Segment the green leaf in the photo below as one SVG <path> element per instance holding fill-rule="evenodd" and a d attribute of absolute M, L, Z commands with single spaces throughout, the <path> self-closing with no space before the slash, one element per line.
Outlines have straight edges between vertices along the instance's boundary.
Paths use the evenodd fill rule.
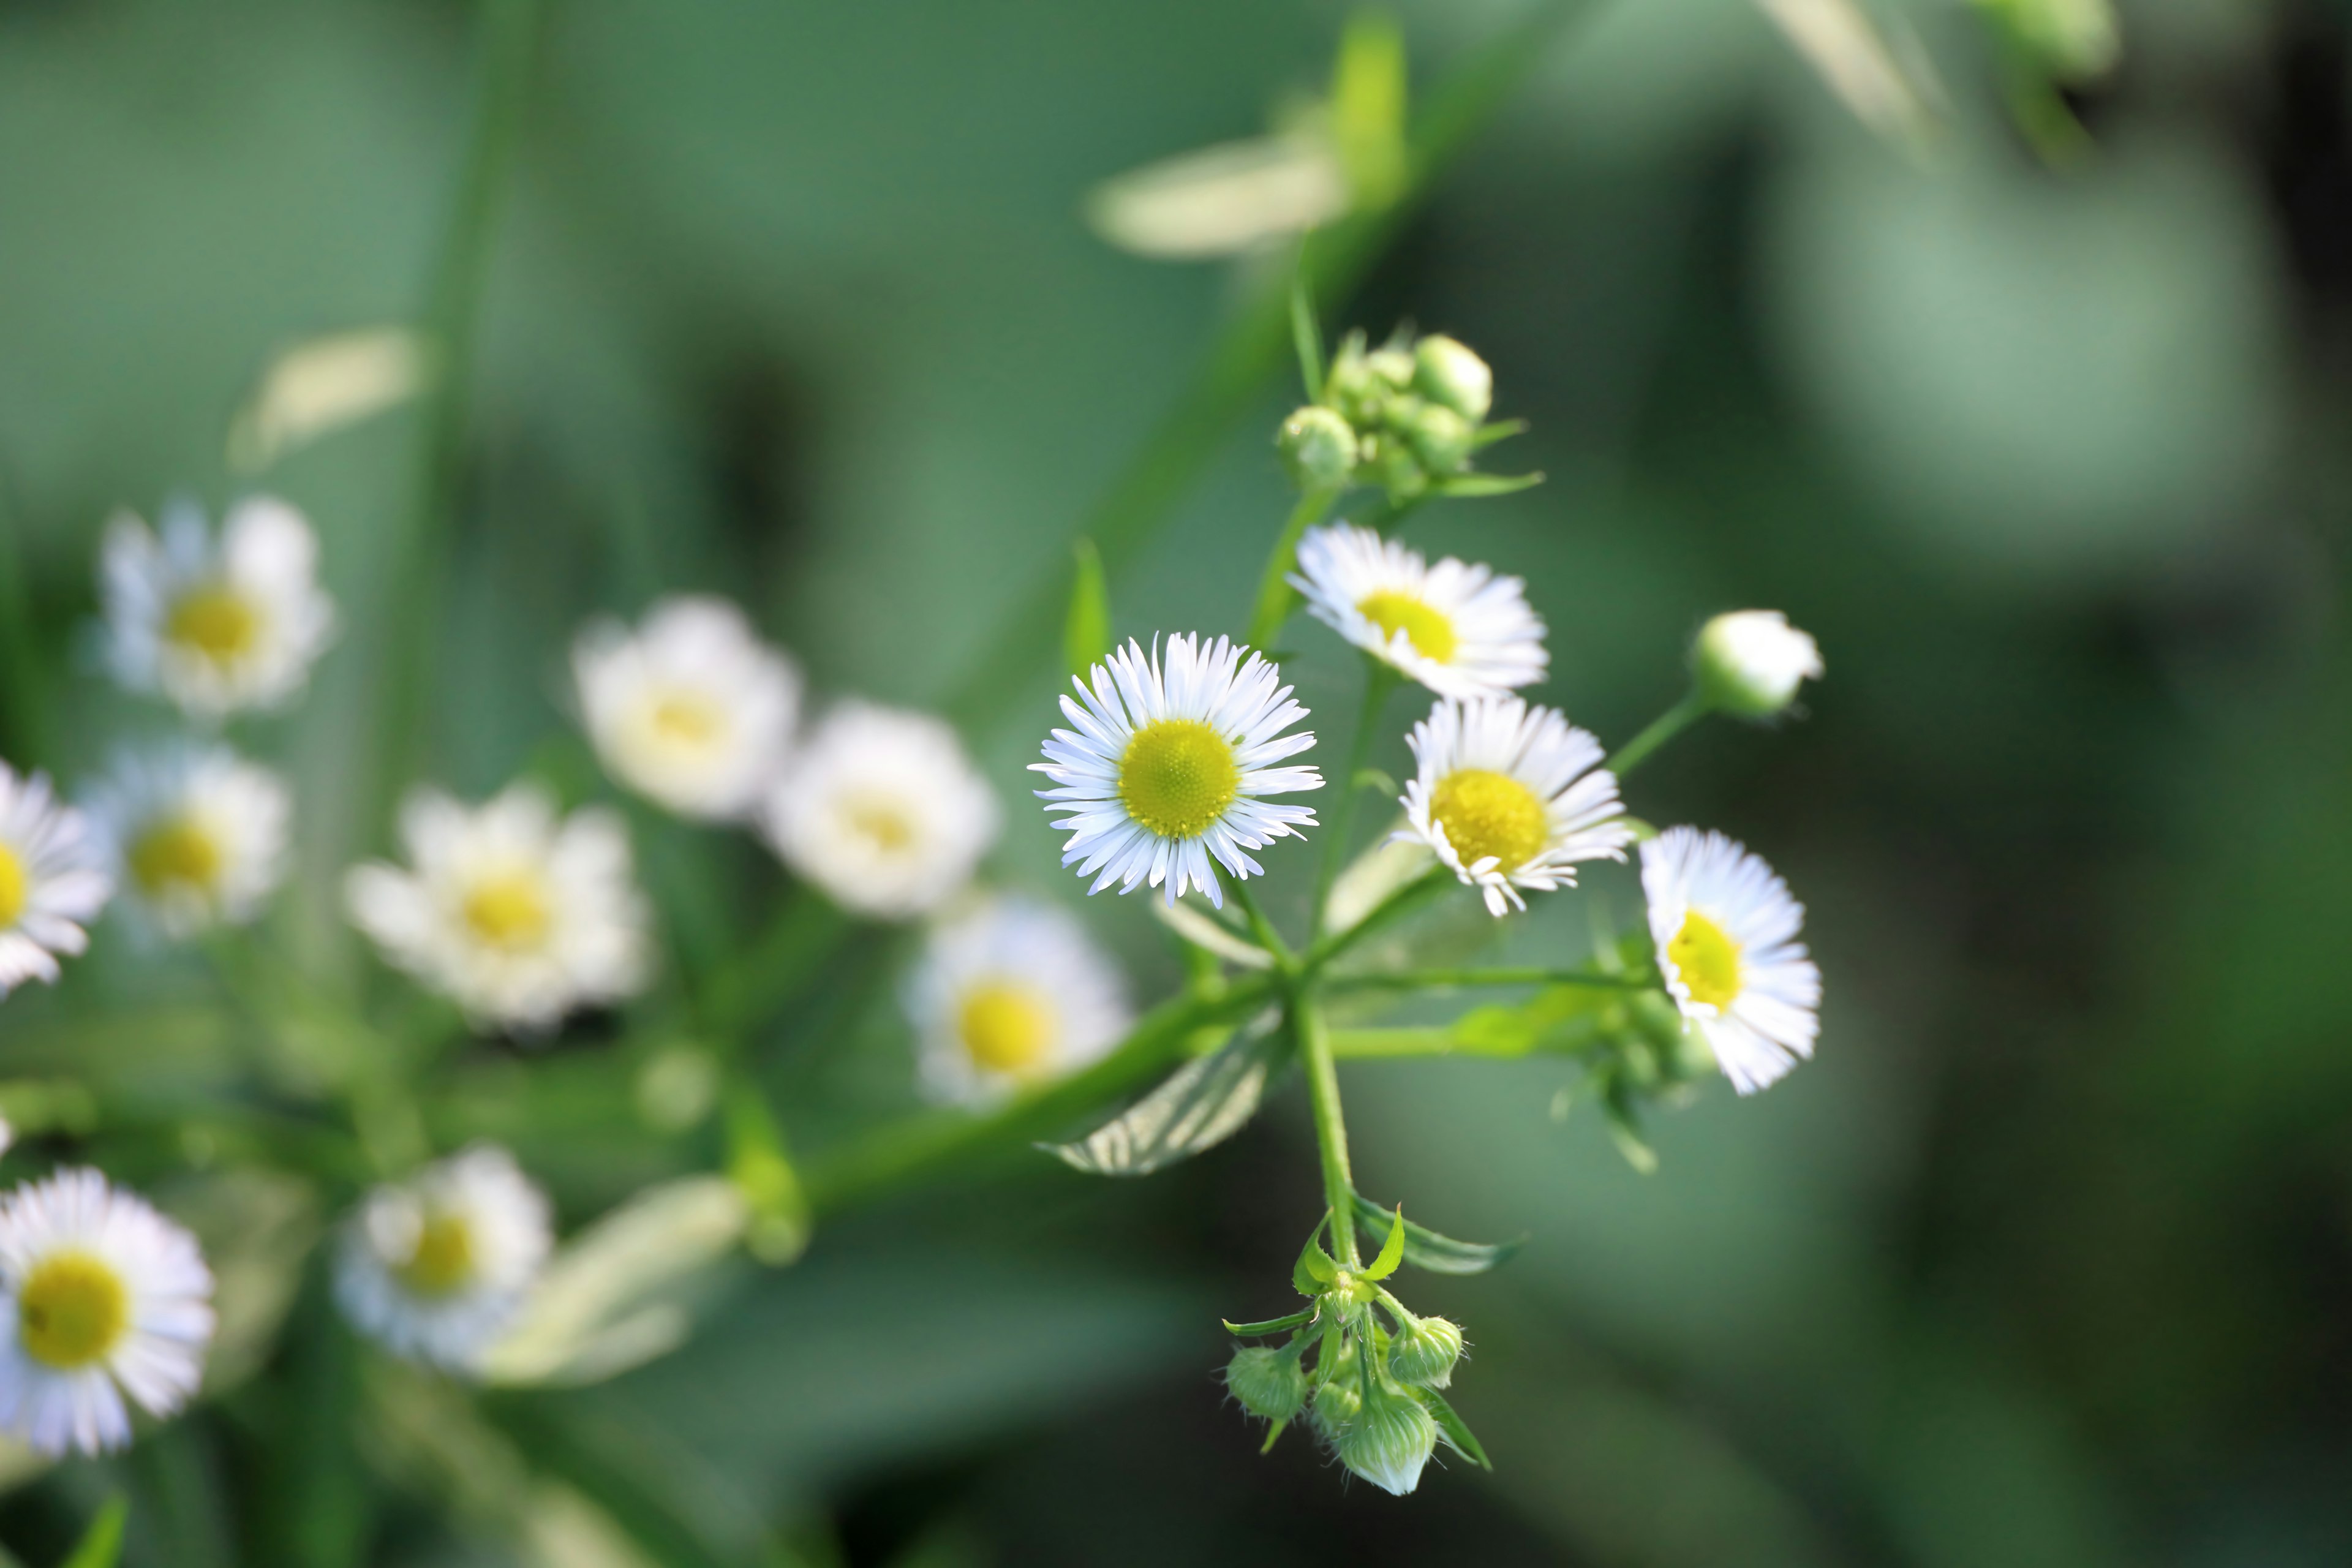
<path fill-rule="evenodd" d="M 1082 680 L 1092 668 L 1108 656 L 1111 647 L 1111 613 L 1105 574 L 1098 551 L 1091 540 L 1082 537 L 1073 542 L 1076 574 L 1065 626 L 1065 656 L 1069 674 Z"/>
<path fill-rule="evenodd" d="M 1492 1471 L 1493 1467 L 1482 1446 L 1462 1419 L 1442 1394 L 1424 1387 L 1413 1386 L 1409 1391 L 1429 1409 L 1448 1446 L 1483 1468 Z"/>
<path fill-rule="evenodd" d="M 1294 1283 L 1300 1294 L 1310 1297 L 1318 1296 L 1338 1278 L 1339 1267 L 1336 1260 L 1321 1247 L 1317 1237 L 1311 1235 L 1294 1265 Z"/>
<path fill-rule="evenodd" d="M 1077 1143 L 1039 1146 L 1078 1171 L 1107 1176 L 1141 1176 L 1205 1151 L 1233 1135 L 1255 1115 L 1276 1070 L 1287 1062 L 1293 1046 L 1288 1032 L 1279 1026 L 1279 1014 L 1270 1011 L 1214 1053 L 1185 1064 L 1154 1090 Z"/>
<path fill-rule="evenodd" d="M 1525 1237 L 1503 1244 L 1479 1244 L 1454 1240 L 1402 1217 L 1401 1205 L 1394 1216 L 1402 1234 L 1402 1262 L 1429 1272 L 1461 1275 L 1482 1273 L 1510 1258 L 1524 1244 Z M 1368 1226 L 1391 1218 L 1391 1212 L 1357 1193 L 1352 1196 L 1359 1222 Z"/>
<path fill-rule="evenodd" d="M 110 1497 L 100 1508 L 78 1546 L 63 1564 L 63 1568 L 114 1568 L 121 1552 L 128 1507 L 127 1498 L 119 1491 Z"/>
<path fill-rule="evenodd" d="M 1394 1274 L 1402 1263 L 1406 1241 L 1405 1226 L 1401 1204 L 1395 1211 L 1394 1219 L 1385 1242 L 1373 1263 L 1363 1274 L 1366 1279 L 1374 1280 L 1383 1279 Z"/>
<path fill-rule="evenodd" d="M 1304 240 L 1295 271 L 1290 297 L 1290 311 L 1292 332 L 1307 401 L 1314 404 L 1322 401 L 1324 385 L 1324 353 L 1311 289 Z"/>
<path fill-rule="evenodd" d="M 1474 434 L 1471 446 L 1475 451 L 1523 433 L 1529 427 L 1528 420 L 1519 418 L 1484 423 Z"/>
<path fill-rule="evenodd" d="M 1311 1309 L 1280 1318 L 1255 1322 L 1237 1324 L 1228 1321 L 1223 1321 L 1223 1326 L 1231 1335 L 1246 1338 L 1266 1337 L 1305 1326 L 1313 1321 L 1318 1312 Z"/>
<path fill-rule="evenodd" d="M 1428 493 L 1433 496 L 1462 499 L 1500 496 L 1525 490 L 1543 482 L 1546 476 L 1538 472 L 1516 476 L 1467 473 L 1434 481 L 1430 485 Z"/>
<path fill-rule="evenodd" d="M 1586 1043 L 1597 1032 L 1601 1016 L 1622 1006 L 1625 992 L 1611 986 L 1567 984 L 1551 986 L 1519 1003 L 1488 1005 L 1466 1011 L 1456 1019 L 1449 1033 L 1456 1050 L 1495 1057 L 1521 1057 L 1541 1049 L 1572 1049 Z"/>

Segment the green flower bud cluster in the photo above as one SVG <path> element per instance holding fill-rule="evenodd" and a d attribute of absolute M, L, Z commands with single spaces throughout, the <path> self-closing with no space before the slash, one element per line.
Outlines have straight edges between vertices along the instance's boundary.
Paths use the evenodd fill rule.
<path fill-rule="evenodd" d="M 1385 489 L 1394 504 L 1461 483 L 1475 451 L 1513 429 L 1486 424 L 1493 401 L 1493 374 L 1480 356 L 1453 338 L 1436 334 L 1414 340 L 1401 332 L 1375 350 L 1360 331 L 1345 339 L 1327 369 L 1319 400 L 1296 410 L 1282 425 L 1277 443 L 1295 480 L 1303 490 L 1340 489 L 1365 482 Z"/>
<path fill-rule="evenodd" d="M 1483 1454 L 1442 1394 L 1465 1351 L 1461 1330 L 1446 1319 L 1415 1315 L 1381 1284 L 1402 1261 L 1405 1229 L 1400 1214 L 1381 1255 L 1370 1266 L 1342 1264 L 1310 1238 L 1294 1273 L 1295 1284 L 1312 1300 L 1308 1310 L 1267 1322 L 1226 1325 L 1244 1339 L 1288 1334 L 1280 1345 L 1248 1345 L 1236 1350 L 1224 1373 L 1229 1392 L 1248 1414 L 1274 1424 L 1268 1447 L 1288 1423 L 1304 1417 L 1347 1469 L 1397 1496 L 1412 1492 L 1441 1439 L 1483 1464 Z"/>

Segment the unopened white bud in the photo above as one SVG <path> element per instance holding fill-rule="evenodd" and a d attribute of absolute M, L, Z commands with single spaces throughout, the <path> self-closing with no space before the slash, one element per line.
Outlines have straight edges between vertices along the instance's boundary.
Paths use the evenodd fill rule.
<path fill-rule="evenodd" d="M 1439 1389 L 1448 1387 L 1454 1367 L 1463 1353 L 1464 1341 L 1460 1329 L 1447 1319 L 1433 1317 L 1413 1319 L 1390 1347 L 1389 1364 L 1391 1373 L 1402 1383 Z"/>
<path fill-rule="evenodd" d="M 1414 384 L 1423 396 L 1452 410 L 1475 425 L 1484 419 L 1492 407 L 1493 378 L 1489 366 L 1475 353 L 1454 339 L 1441 334 L 1422 338 L 1416 346 Z"/>
<path fill-rule="evenodd" d="M 1302 490 L 1328 489 L 1343 486 L 1357 465 L 1358 447 L 1356 433 L 1345 418 L 1330 408 L 1310 405 L 1297 409 L 1283 422 L 1276 443 L 1294 480 Z"/>
<path fill-rule="evenodd" d="M 1390 1382 L 1378 1383 L 1337 1442 L 1338 1456 L 1349 1470 L 1393 1495 L 1404 1496 L 1415 1489 L 1423 1468 L 1433 1456 L 1438 1434 L 1435 1422 L 1426 1408 L 1408 1392 Z"/>
<path fill-rule="evenodd" d="M 1695 673 L 1702 694 L 1716 710 L 1742 719 L 1759 720 L 1776 716 L 1790 707 L 1803 679 L 1820 678 L 1825 669 L 1814 638 L 1788 624 L 1780 611 L 1750 610 L 1719 615 L 1708 622 L 1700 634 L 1694 651 Z"/>
<path fill-rule="evenodd" d="M 1264 1347 L 1246 1347 L 1236 1351 L 1225 1372 L 1228 1390 L 1249 1414 L 1270 1420 L 1287 1421 L 1297 1416 L 1305 1405 L 1308 1384 L 1296 1352 Z"/>

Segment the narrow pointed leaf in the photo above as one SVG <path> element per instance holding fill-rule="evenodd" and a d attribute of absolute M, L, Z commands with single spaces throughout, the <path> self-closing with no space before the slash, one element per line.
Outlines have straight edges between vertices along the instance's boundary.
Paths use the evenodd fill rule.
<path fill-rule="evenodd" d="M 1458 475 L 1434 482 L 1430 487 L 1429 493 L 1435 496 L 1461 499 L 1507 495 L 1529 489 L 1543 482 L 1545 476 L 1538 472 L 1517 476 L 1507 476 L 1475 473 Z"/>
<path fill-rule="evenodd" d="M 1321 1247 L 1318 1240 L 1311 1237 L 1294 1265 L 1294 1283 L 1302 1295 L 1316 1296 L 1335 1280 L 1339 1270 L 1337 1261 Z"/>
<path fill-rule="evenodd" d="M 1261 1455 L 1270 1454 L 1272 1449 L 1289 1424 L 1288 1419 L 1273 1422 L 1261 1449 Z"/>
<path fill-rule="evenodd" d="M 1144 1098 L 1077 1143 L 1039 1146 L 1078 1171 L 1107 1176 L 1140 1177 L 1188 1158 L 1228 1139 L 1255 1115 L 1274 1076 L 1288 1060 L 1292 1046 L 1288 1032 L 1278 1027 L 1279 1014 L 1268 1013 L 1213 1054 L 1187 1063 Z"/>
<path fill-rule="evenodd" d="M 1523 433 L 1529 427 L 1528 420 L 1517 418 L 1487 423 L 1479 426 L 1472 437 L 1472 449 L 1475 451 Z"/>
<path fill-rule="evenodd" d="M 128 1510 L 127 1499 L 120 1491 L 110 1497 L 100 1509 L 71 1555 L 65 1562 L 62 1568 L 114 1568 L 120 1556 Z"/>
<path fill-rule="evenodd" d="M 1481 1244 L 1454 1240 L 1402 1217 L 1400 1206 L 1394 1221 L 1402 1230 L 1402 1258 L 1404 1263 L 1429 1272 L 1461 1275 L 1482 1273 L 1510 1258 L 1524 1244 L 1524 1238 L 1500 1244 Z M 1359 1222 L 1368 1226 L 1391 1218 L 1391 1212 L 1358 1194 L 1353 1197 Z"/>
<path fill-rule="evenodd" d="M 1302 1327 L 1313 1321 L 1316 1314 L 1312 1309 L 1273 1320 L 1237 1324 L 1230 1321 L 1224 1321 L 1223 1325 L 1229 1333 L 1237 1337 L 1251 1338 L 1269 1336 Z"/>
<path fill-rule="evenodd" d="M 1384 1279 L 1396 1272 L 1402 1260 L 1406 1241 L 1405 1226 L 1401 1205 L 1396 1209 L 1393 1222 L 1384 1244 L 1373 1263 L 1365 1272 L 1365 1278 L 1373 1280 Z"/>
<path fill-rule="evenodd" d="M 1070 674 L 1083 680 L 1093 666 L 1108 657 L 1111 642 L 1111 612 L 1100 554 L 1092 541 L 1082 537 L 1075 542 L 1076 574 L 1065 627 L 1066 663 Z"/>
<path fill-rule="evenodd" d="M 1429 1410 L 1447 1445 L 1483 1468 L 1492 1471 L 1493 1466 L 1482 1446 L 1459 1415 L 1443 1395 L 1430 1389 L 1415 1386 L 1411 1391 Z"/>

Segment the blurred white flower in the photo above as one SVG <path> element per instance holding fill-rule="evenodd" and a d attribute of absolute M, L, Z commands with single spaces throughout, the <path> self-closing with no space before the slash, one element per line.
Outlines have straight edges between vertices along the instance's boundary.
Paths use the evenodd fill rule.
<path fill-rule="evenodd" d="M 1045 763 L 1029 764 L 1060 787 L 1036 793 L 1067 832 L 1062 863 L 1094 879 L 1090 894 L 1118 881 L 1122 894 L 1148 883 L 1172 903 L 1193 886 L 1222 909 L 1222 890 L 1212 858 L 1238 879 L 1263 873 L 1248 852 L 1315 823 L 1311 807 L 1268 805 L 1261 796 L 1319 789 L 1323 782 L 1315 768 L 1271 766 L 1313 745 L 1313 732 L 1281 733 L 1308 714 L 1264 657 L 1221 637 L 1204 646 L 1193 634 L 1179 634 L 1149 654 L 1135 640 L 1091 670 L 1091 684 L 1075 680 L 1080 700 L 1063 695 L 1061 708 L 1076 730 L 1055 729 L 1044 744 Z"/>
<path fill-rule="evenodd" d="M 126 1446 L 131 1436 L 123 1394 L 152 1415 L 166 1416 L 185 1402 L 200 1383 L 205 1348 L 214 1331 L 213 1279 L 193 1237 L 135 1194 L 113 1189 L 96 1170 L 70 1169 L 17 1189 L 0 1203 L 0 1290 L 5 1290 L 5 1334 L 0 1334 L 0 1426 L 51 1457 L 73 1447 L 92 1454 Z"/>
<path fill-rule="evenodd" d="M 1789 708 L 1804 679 L 1820 679 L 1825 668 L 1813 637 L 1790 625 L 1780 611 L 1749 610 L 1718 615 L 1706 623 L 1696 642 L 1694 656 L 1695 673 L 1703 694 L 1719 710 L 1745 719 L 1770 718 Z"/>
<path fill-rule="evenodd" d="M 799 710 L 803 686 L 799 672 L 784 656 L 761 640 L 735 605 L 715 597 L 675 597 L 659 602 L 634 631 L 617 621 L 604 619 L 589 626 L 573 644 L 572 663 L 583 718 L 603 763 L 617 780 L 684 816 L 722 820 L 750 814 L 784 761 Z"/>
<path fill-rule="evenodd" d="M 562 816 L 551 796 L 534 785 L 518 783 L 479 806 L 468 806 L 435 789 L 416 790 L 402 810 L 401 834 L 411 868 L 373 862 L 354 868 L 346 875 L 346 904 L 353 923 L 377 943 L 389 962 L 451 997 L 479 1022 L 527 1033 L 545 1030 L 574 1006 L 614 1002 L 640 989 L 649 969 L 648 911 L 635 884 L 628 837 L 616 815 L 593 806 Z"/>
<path fill-rule="evenodd" d="M 215 541 L 199 507 L 175 502 L 163 514 L 161 538 L 134 515 L 121 513 L 109 524 L 100 563 L 109 663 L 117 679 L 130 689 L 160 692 L 190 715 L 215 720 L 237 710 L 278 707 L 298 693 L 335 628 L 334 606 L 316 583 L 317 540 L 309 523 L 295 508 L 273 497 L 255 496 L 235 505 Z"/>
<path fill-rule="evenodd" d="M 255 918 L 285 873 L 291 812 L 290 795 L 279 776 L 221 746 L 197 747 L 181 743 L 144 755 L 125 752 L 88 800 L 89 815 L 128 904 L 168 939 L 184 940 L 216 924 L 241 925 Z"/>
<path fill-rule="evenodd" d="M 1489 568 L 1447 557 L 1431 567 L 1420 553 L 1365 528 L 1340 523 L 1307 531 L 1297 546 L 1298 573 L 1290 579 L 1305 596 L 1311 613 L 1350 642 L 1442 696 L 1472 697 L 1505 691 L 1542 680 L 1548 668 L 1543 623 L 1528 605 L 1520 578 L 1494 576 Z"/>
<path fill-rule="evenodd" d="M 1798 938 L 1804 910 L 1763 859 L 1719 833 L 1682 826 L 1667 830 L 1641 847 L 1642 878 L 1660 971 L 1683 1014 L 1706 1039 L 1722 1070 L 1742 1095 L 1766 1087 L 1811 1053 L 1818 1028 L 1820 973 Z"/>
<path fill-rule="evenodd" d="M 984 902 L 940 923 L 905 988 L 905 1004 L 920 1035 L 920 1079 L 926 1093 L 941 1101 L 977 1107 L 992 1102 L 1020 1088 L 1063 1076 L 1100 1058 L 1127 1033 L 1132 1020 L 1121 974 L 1068 912 L 1040 900 L 1007 896 Z"/>
<path fill-rule="evenodd" d="M 336 1263 L 336 1297 L 355 1326 L 398 1355 L 470 1373 L 523 1307 L 545 1263 L 552 1242 L 549 1203 L 504 1148 L 478 1144 L 426 1168 L 404 1183 L 375 1187 L 346 1223 Z"/>
<path fill-rule="evenodd" d="M 929 716 L 851 700 L 839 705 L 816 726 L 763 805 L 761 821 L 766 837 L 787 865 L 849 910 L 881 919 L 906 919 L 931 911 L 965 885 L 1001 829 L 998 801 L 948 723 Z"/>
<path fill-rule="evenodd" d="M 1440 700 L 1408 737 L 1419 768 L 1402 800 L 1410 822 L 1403 833 L 1424 842 L 1464 883 L 1480 887 L 1491 914 L 1525 907 L 1521 890 L 1575 886 L 1575 863 L 1598 858 L 1622 859 L 1635 834 L 1623 819 L 1615 774 L 1600 766 L 1604 753 L 1597 741 L 1553 709 L 1529 706 L 1517 697 Z"/>
<path fill-rule="evenodd" d="M 0 995 L 32 979 L 54 984 L 59 973 L 58 956 L 78 956 L 88 947 L 84 927 L 100 912 L 112 889 L 103 868 L 102 850 L 82 813 L 56 800 L 45 775 L 22 776 L 0 761 Z"/>

